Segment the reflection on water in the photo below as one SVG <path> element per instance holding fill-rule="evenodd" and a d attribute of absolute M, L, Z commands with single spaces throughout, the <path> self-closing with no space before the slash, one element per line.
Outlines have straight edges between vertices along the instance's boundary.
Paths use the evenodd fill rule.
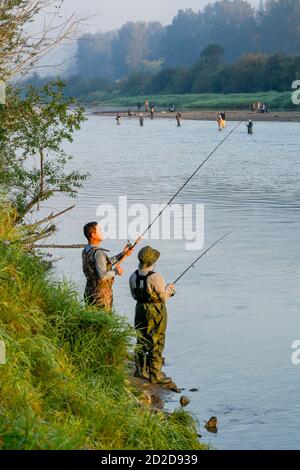
<path fill-rule="evenodd" d="M 169 303 L 169 320 L 166 350 L 166 370 L 192 400 L 188 408 L 199 418 L 203 440 L 220 449 L 299 448 L 300 404 L 300 368 L 291 364 L 291 343 L 299 337 L 299 293 L 300 165 L 300 123 L 255 123 L 254 136 L 248 136 L 242 124 L 177 198 L 176 203 L 205 203 L 205 247 L 228 230 L 234 230 L 233 234 L 216 247 L 179 282 L 176 295 Z M 175 120 L 146 120 L 144 128 L 140 128 L 137 120 L 125 119 L 117 128 L 114 118 L 91 116 L 68 150 L 75 155 L 72 166 L 91 173 L 91 177 L 80 192 L 76 210 L 64 217 L 55 240 L 64 243 L 83 241 L 82 226 L 85 222 L 96 219 L 96 207 L 103 202 L 117 204 L 119 196 L 127 195 L 128 202 L 165 203 L 222 138 L 214 122 L 183 121 L 181 128 L 177 128 Z M 185 241 L 152 241 L 162 254 L 158 267 L 169 282 L 177 277 L 199 253 L 185 251 Z M 124 277 L 115 283 L 116 309 L 133 321 L 134 305 L 128 291 L 128 277 L 136 266 L 136 256 L 126 261 Z M 81 271 L 81 254 L 75 250 L 57 254 L 64 257 L 57 265 L 57 271 L 75 282 L 82 293 L 84 281 Z M 203 426 L 212 415 L 218 417 L 218 434 L 208 433 Z M 119 251 L 124 241 L 107 241 L 105 245 L 113 252 Z M 51 205 L 61 209 L 64 201 L 59 199 Z M 174 407 L 179 399 L 175 395 L 169 406 Z M 199 388 L 197 393 L 186 392 L 192 388 Z"/>

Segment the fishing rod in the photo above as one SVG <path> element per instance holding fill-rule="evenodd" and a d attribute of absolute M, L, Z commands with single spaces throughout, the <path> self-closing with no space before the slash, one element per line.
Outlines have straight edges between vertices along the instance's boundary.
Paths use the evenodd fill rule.
<path fill-rule="evenodd" d="M 194 261 L 173 283 L 174 285 L 198 262 L 204 255 L 208 253 L 208 251 L 218 244 L 219 242 L 228 236 L 232 233 L 232 231 L 225 234 L 217 240 L 211 245 L 195 260 Z"/>
<path fill-rule="evenodd" d="M 133 242 L 128 242 L 128 247 L 133 250 L 138 244 L 144 236 L 150 229 L 152 226 L 159 218 L 163 213 L 171 204 L 178 195 L 191 180 L 214 154 L 228 138 L 238 127 L 242 121 L 240 121 L 219 143 L 210 153 L 200 165 L 196 169 L 192 174 L 177 191 L 172 197 L 166 204 L 163 208 L 151 222 L 147 228 L 144 231 L 140 237 Z M 67 245 L 65 246 L 61 246 L 61 248 L 80 248 L 85 245 Z M 124 254 L 116 264 L 115 266 L 119 266 L 127 257 L 127 254 Z M 58 248 L 58 246 L 51 246 L 51 248 Z M 41 247 L 40 245 L 36 247 Z"/>
<path fill-rule="evenodd" d="M 133 243 L 129 243 L 128 245 L 130 249 L 134 249 L 144 236 L 148 232 L 152 226 L 159 218 L 163 213 L 171 204 L 178 195 L 191 180 L 214 154 L 228 138 L 238 127 L 242 121 L 240 121 L 219 143 L 210 153 L 200 165 L 196 169 L 188 179 L 184 183 L 166 204 L 165 206 L 151 222 L 148 227 L 147 227 L 139 238 Z M 127 257 L 125 253 L 115 266 L 119 266 Z"/>

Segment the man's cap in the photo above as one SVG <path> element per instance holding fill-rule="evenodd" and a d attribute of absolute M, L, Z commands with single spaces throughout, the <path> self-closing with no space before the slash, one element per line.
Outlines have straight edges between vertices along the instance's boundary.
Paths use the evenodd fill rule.
<path fill-rule="evenodd" d="M 141 264 L 148 267 L 151 266 L 156 263 L 160 256 L 160 251 L 156 250 L 149 246 L 146 246 L 140 250 L 138 254 L 138 258 Z"/>

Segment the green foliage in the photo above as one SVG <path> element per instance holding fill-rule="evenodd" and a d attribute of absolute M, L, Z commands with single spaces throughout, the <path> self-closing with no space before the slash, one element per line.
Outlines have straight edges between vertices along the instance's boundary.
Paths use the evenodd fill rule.
<path fill-rule="evenodd" d="M 165 69 L 153 77 L 144 77 L 139 89 L 131 86 L 131 78 L 120 84 L 121 93 L 129 95 L 147 93 L 253 93 L 272 90 L 285 92 L 290 89 L 292 82 L 300 77 L 300 56 L 293 57 L 276 54 L 272 56 L 267 56 L 260 54 L 249 54 L 242 57 L 234 64 L 222 64 L 222 48 L 216 45 L 211 45 L 204 50 L 198 62 L 191 69 Z M 139 77 L 134 77 L 137 85 Z"/>
<path fill-rule="evenodd" d="M 268 105 L 273 110 L 297 110 L 297 106 L 292 104 L 291 97 L 291 92 L 272 92 L 250 93 L 236 93 L 228 94 L 214 93 L 194 94 L 190 93 L 186 94 L 148 94 L 131 96 L 121 95 L 118 93 L 113 94 L 99 93 L 93 93 L 83 98 L 86 103 L 95 105 L 97 104 L 114 106 L 135 107 L 138 102 L 144 103 L 147 98 L 153 102 L 158 107 L 167 108 L 174 104 L 178 107 L 192 109 L 211 109 L 215 110 L 224 109 L 235 109 L 250 110 L 252 103 L 259 101 Z"/>
<path fill-rule="evenodd" d="M 66 37 L 69 39 L 74 35 L 80 21 L 76 16 L 61 22 L 61 8 L 64 0 L 1 0 L 0 5 L 0 78 L 6 82 L 10 80 L 14 77 L 19 77 L 31 71 L 32 67 L 42 58 L 44 59 L 46 55 Z M 43 26 L 37 35 L 40 37 L 35 37 L 29 33 L 37 28 L 32 28 L 32 24 L 36 21 L 37 17 L 43 18 Z"/>
<path fill-rule="evenodd" d="M 191 416 L 180 410 L 168 416 L 161 412 L 154 414 L 139 399 L 139 393 L 128 381 L 128 359 L 135 333 L 123 318 L 91 308 L 87 308 L 80 304 L 72 287 L 68 284 L 57 283 L 50 279 L 38 257 L 24 251 L 18 241 L 19 231 L 13 224 L 14 214 L 3 208 L 0 212 L 0 338 L 5 341 L 7 352 L 7 364 L 0 366 L 0 449 L 26 450 L 31 449 L 171 449 L 178 450 L 203 448 L 198 441 L 195 422 Z"/>
<path fill-rule="evenodd" d="M 209 66 L 216 66 L 222 62 L 224 55 L 224 51 L 223 47 L 218 44 L 211 44 L 207 46 L 206 46 L 201 53 L 200 57 L 202 62 Z"/>
<path fill-rule="evenodd" d="M 9 199 L 18 212 L 18 222 L 22 221 L 26 215 L 33 213 L 41 203 L 49 199 L 58 193 L 64 193 L 72 197 L 76 196 L 76 191 L 87 177 L 76 171 L 66 171 L 65 167 L 71 158 L 63 149 L 64 142 L 72 142 L 74 132 L 80 129 L 81 123 L 85 120 L 83 107 L 75 105 L 74 100 L 65 98 L 63 93 L 64 85 L 59 81 L 46 84 L 40 89 L 29 87 L 25 90 L 20 91 L 9 89 L 7 97 L 7 105 L 0 108 L 0 118 L 2 130 L 0 137 L 0 182 L 2 189 L 9 195 Z"/>
<path fill-rule="evenodd" d="M 0 59 L 0 78 L 5 79 L 9 74 L 13 64 L 20 60 L 20 51 L 18 55 L 12 53 L 20 50 L 23 44 L 21 32 L 23 27 L 31 18 L 30 11 L 26 11 L 26 0 L 2 0 L 0 6 L 0 36 L 1 40 Z M 19 14 L 23 11 L 23 15 Z"/>
<path fill-rule="evenodd" d="M 101 76 L 109 79 L 116 80 L 128 75 L 147 70 L 157 71 L 161 64 L 160 55 L 160 42 L 163 29 L 162 25 L 158 22 L 142 23 L 144 22 L 128 22 L 121 27 L 118 31 L 112 31 L 105 33 L 99 32 L 94 35 L 90 34 L 84 34 L 78 40 L 77 63 L 79 74 L 87 78 L 92 79 Z"/>
<path fill-rule="evenodd" d="M 80 78 L 71 77 L 66 83 L 66 90 L 67 94 L 77 85 L 76 91 L 81 100 L 89 103 L 95 96 L 104 97 L 109 103 L 108 96 L 112 101 L 115 96 L 127 96 L 167 94 L 188 94 L 220 93 L 231 94 L 267 92 L 271 90 L 279 92 L 285 92 L 291 89 L 292 82 L 300 78 L 300 56 L 287 56 L 280 54 L 269 56 L 261 54 L 248 54 L 241 57 L 235 64 L 227 64 L 222 61 L 222 48 L 214 43 L 205 49 L 196 64 L 189 69 L 179 68 L 166 68 L 155 74 L 144 73 L 137 73 L 121 80 L 116 84 L 111 83 L 110 87 L 103 79 L 86 81 L 86 85 L 81 86 L 82 82 Z M 286 102 L 285 106 L 292 108 L 291 99 L 290 103 Z M 284 106 L 278 106 L 276 101 L 276 109 Z M 187 97 L 188 102 L 193 99 Z"/>

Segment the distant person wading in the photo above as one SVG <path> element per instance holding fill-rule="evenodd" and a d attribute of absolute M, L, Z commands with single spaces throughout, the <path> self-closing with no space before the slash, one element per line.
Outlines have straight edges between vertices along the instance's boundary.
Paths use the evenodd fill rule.
<path fill-rule="evenodd" d="M 176 116 L 177 126 L 180 127 L 181 125 L 181 120 L 182 116 L 181 113 L 177 112 Z"/>
<path fill-rule="evenodd" d="M 222 131 L 223 129 L 223 120 L 221 114 L 218 114 L 218 120 L 217 118 L 218 126 L 219 131 Z"/>
<path fill-rule="evenodd" d="M 220 113 L 220 115 L 222 119 L 222 128 L 224 129 L 226 126 L 226 115 L 224 111 Z"/>
<path fill-rule="evenodd" d="M 251 120 L 249 120 L 247 124 L 246 124 L 248 132 L 248 134 L 253 134 L 253 121 Z"/>
<path fill-rule="evenodd" d="M 152 104 L 150 109 L 150 113 L 151 119 L 154 119 L 154 105 Z"/>

